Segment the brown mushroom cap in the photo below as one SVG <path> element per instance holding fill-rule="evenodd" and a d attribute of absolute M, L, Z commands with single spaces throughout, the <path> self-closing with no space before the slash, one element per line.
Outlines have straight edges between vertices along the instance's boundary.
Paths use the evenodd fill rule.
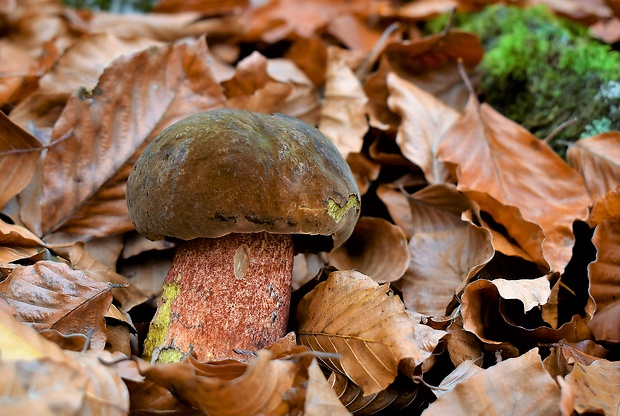
<path fill-rule="evenodd" d="M 262 232 L 294 234 L 298 251 L 328 251 L 342 244 L 351 234 L 360 212 L 360 194 L 350 168 L 337 149 L 319 130 L 297 119 L 280 114 L 268 115 L 233 109 L 217 109 L 187 117 L 164 130 L 144 151 L 135 164 L 127 182 L 127 201 L 130 217 L 139 233 L 153 240 L 170 237 L 186 240 L 202 237 L 215 238 L 231 233 L 249 233 Z"/>

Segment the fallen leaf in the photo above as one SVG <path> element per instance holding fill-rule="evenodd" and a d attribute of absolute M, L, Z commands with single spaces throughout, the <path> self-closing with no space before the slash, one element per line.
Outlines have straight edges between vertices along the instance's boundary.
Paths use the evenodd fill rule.
<path fill-rule="evenodd" d="M 119 58 L 105 70 L 94 90 L 72 95 L 54 128 L 52 141 L 67 137 L 50 148 L 44 162 L 41 189 L 22 202 L 22 220 L 39 236 L 64 230 L 70 233 L 74 227 L 82 239 L 85 235 L 103 236 L 131 229 L 124 197 L 126 178 L 141 149 L 163 128 L 188 114 L 222 105 L 224 100 L 219 86 L 212 77 L 208 67 L 208 59 L 204 40 L 196 40 L 148 50 L 126 57 Z M 141 72 L 130 70 L 140 66 Z"/>
<path fill-rule="evenodd" d="M 351 414 L 344 406 L 341 402 L 333 389 L 326 379 L 315 358 L 308 368 L 308 383 L 306 397 L 304 407 L 304 415 L 311 416 L 318 416 L 327 415 L 342 416 Z"/>
<path fill-rule="evenodd" d="M 176 13 L 186 11 L 197 11 L 204 15 L 215 15 L 236 12 L 248 6 L 249 0 L 192 0 L 180 2 L 177 0 L 160 0 L 155 6 L 153 11 L 157 13 Z"/>
<path fill-rule="evenodd" d="M 566 384 L 568 385 L 573 396 L 574 410 L 580 413 L 602 411 L 604 415 L 616 415 L 620 406 L 620 374 L 620 363 L 603 360 L 598 360 L 589 365 L 585 365 L 580 363 L 575 363 L 573 370 L 565 379 Z"/>
<path fill-rule="evenodd" d="M 0 264 L 10 263 L 17 260 L 32 257 L 42 252 L 45 248 L 45 243 L 27 229 L 18 225 L 8 224 L 0 219 Z"/>
<path fill-rule="evenodd" d="M 395 285 L 403 292 L 403 299 L 408 309 L 431 316 L 440 317 L 446 315 L 446 308 L 463 284 L 493 258 L 494 253 L 489 232 L 461 219 L 459 211 L 467 209 L 470 202 L 456 191 L 452 185 L 431 185 L 408 197 L 412 219 L 410 224 L 412 235 L 409 241 L 409 250 L 411 254 L 411 260 L 407 271 Z"/>
<path fill-rule="evenodd" d="M 620 341 L 620 329 L 617 323 L 619 322 L 620 316 L 620 300 L 617 300 L 610 304 L 600 311 L 595 314 L 588 324 L 596 340 L 603 341 L 616 342 L 616 343 Z"/>
<path fill-rule="evenodd" d="M 462 362 L 449 374 L 441 382 L 437 389 L 432 392 L 438 397 L 439 397 L 453 390 L 457 384 L 464 382 L 472 376 L 485 371 L 473 362 L 467 360 Z"/>
<path fill-rule="evenodd" d="M 407 81 L 392 72 L 387 78 L 387 84 L 390 94 L 387 102 L 390 109 L 401 116 L 402 120 L 398 130 L 396 141 L 404 155 L 411 161 L 421 168 L 430 184 L 451 182 L 451 175 L 437 156 L 438 145 L 444 133 L 455 122 L 459 115 L 456 111 L 442 103 L 436 98 L 420 89 L 414 84 Z"/>
<path fill-rule="evenodd" d="M 569 163 L 584 177 L 585 183 L 591 198 L 595 202 L 610 191 L 620 186 L 620 132 L 609 132 L 582 139 L 570 144 L 566 156 Z"/>
<path fill-rule="evenodd" d="M 597 313 L 601 311 L 608 306 L 620 299 L 620 258 L 617 256 L 620 249 L 620 217 L 605 220 L 596 227 L 592 240 L 597 249 L 597 253 L 596 260 L 588 265 L 588 273 L 590 277 L 590 293 L 596 304 Z"/>
<path fill-rule="evenodd" d="M 374 394 L 364 396 L 362 389 L 351 381 L 345 376 L 332 371 L 328 381 L 342 403 L 346 406 L 347 410 L 356 415 L 370 415 L 379 412 L 396 412 L 405 408 L 414 402 L 419 392 L 418 385 L 410 381 L 407 383 L 394 383 L 386 389 Z"/>
<path fill-rule="evenodd" d="M 327 60 L 325 98 L 321 110 L 321 116 L 318 128 L 334 143 L 345 159 L 351 153 L 359 153 L 362 147 L 364 136 L 368 130 L 368 125 L 365 114 L 365 106 L 368 100 L 359 80 L 353 72 L 347 65 L 345 55 L 346 51 L 335 47 L 329 47 L 327 51 Z"/>
<path fill-rule="evenodd" d="M 320 284 L 301 300 L 297 312 L 299 326 L 297 331 L 299 342 L 317 351 L 340 354 L 340 360 L 323 360 L 328 367 L 345 375 L 362 388 L 365 395 L 373 394 L 385 389 L 396 377 L 399 361 L 410 356 L 418 365 L 431 354 L 420 349 L 413 327 L 413 323 L 406 313 L 402 302 L 390 292 L 387 284 L 379 285 L 369 277 L 354 271 L 330 273 L 327 281 Z"/>
<path fill-rule="evenodd" d="M 15 311 L 18 319 L 36 329 L 55 329 L 64 334 L 80 333 L 86 335 L 93 329 L 91 345 L 96 349 L 103 349 L 106 340 L 104 316 L 112 301 L 112 297 L 109 284 L 97 282 L 90 279 L 81 271 L 72 269 L 64 263 L 48 261 L 40 261 L 32 266 L 23 266 L 16 269 L 0 284 L 0 290 L 4 299 Z"/>
<path fill-rule="evenodd" d="M 17 194 L 26 187 L 32 178 L 35 171 L 41 150 L 42 150 L 40 142 L 33 136 L 11 121 L 4 113 L 0 111 L 0 169 L 3 173 L 3 179 L 0 183 L 0 209 L 4 207 L 8 200 Z"/>
<path fill-rule="evenodd" d="M 328 262 L 340 270 L 355 270 L 372 277 L 376 281 L 380 283 L 390 282 L 399 279 L 406 271 L 410 262 L 410 254 L 407 244 L 407 239 L 402 229 L 381 218 L 365 217 L 359 219 L 352 234 L 344 244 L 332 252 L 327 254 Z"/>
<path fill-rule="evenodd" d="M 574 241 L 572 225 L 575 220 L 586 219 L 590 201 L 582 178 L 544 143 L 537 139 L 521 126 L 505 118 L 486 104 L 479 104 L 472 97 L 462 116 L 451 127 L 440 144 L 438 153 L 441 160 L 456 166 L 458 189 L 469 196 L 480 205 L 481 210 L 488 212 L 496 221 L 504 226 L 509 234 L 519 242 L 522 238 L 517 236 L 521 223 L 505 217 L 507 207 L 516 207 L 523 216 L 523 220 L 538 224 L 544 232 L 544 241 L 536 242 L 542 246 L 544 255 L 554 271 L 562 272 L 571 258 Z M 525 236 L 528 241 L 532 236 Z"/>
<path fill-rule="evenodd" d="M 619 186 L 611 190 L 604 196 L 596 201 L 593 206 L 588 219 L 588 225 L 593 228 L 607 219 L 611 219 L 620 217 L 620 184 Z"/>
<path fill-rule="evenodd" d="M 483 371 L 478 372 L 458 384 L 450 391 L 443 394 L 422 413 L 423 416 L 440 415 L 462 416 L 490 414 L 516 414 L 557 415 L 560 396 L 559 388 L 544 369 L 536 347 L 521 356 L 503 361 Z"/>
<path fill-rule="evenodd" d="M 506 280 L 501 278 L 492 280 L 491 283 L 496 286 L 501 297 L 505 299 L 516 299 L 522 301 L 524 308 L 524 313 L 538 306 L 539 307 L 546 304 L 551 294 L 551 287 L 547 276 L 543 276 L 536 279 Z"/>

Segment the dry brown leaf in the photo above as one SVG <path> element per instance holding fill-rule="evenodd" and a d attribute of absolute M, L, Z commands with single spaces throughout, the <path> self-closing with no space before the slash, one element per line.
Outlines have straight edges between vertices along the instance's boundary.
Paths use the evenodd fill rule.
<path fill-rule="evenodd" d="M 380 283 L 390 282 L 399 279 L 406 272 L 410 262 L 410 255 L 405 234 L 400 227 L 396 226 L 381 218 L 371 217 L 362 217 L 357 221 L 353 233 L 343 245 L 327 255 L 330 264 L 341 270 L 356 270 L 371 277 L 376 281 Z"/>
<path fill-rule="evenodd" d="M 595 202 L 588 219 L 588 224 L 592 228 L 598 225 L 606 219 L 619 218 L 620 216 L 620 184 L 619 186 L 611 190 L 604 196 Z"/>
<path fill-rule="evenodd" d="M 119 58 L 105 70 L 94 90 L 71 96 L 52 134 L 52 142 L 67 137 L 49 149 L 43 165 L 41 189 L 37 189 L 37 181 L 32 185 L 36 188 L 22 201 L 21 214 L 24 223 L 37 234 L 42 235 L 60 231 L 83 238 L 89 236 L 103 236 L 131 229 L 124 196 L 126 178 L 139 151 L 164 127 L 189 114 L 223 105 L 224 99 L 219 85 L 212 77 L 209 67 L 207 50 L 203 39 L 148 50 L 126 57 Z M 137 67 L 141 68 L 140 72 L 133 71 Z"/>
<path fill-rule="evenodd" d="M 481 60 L 484 54 L 480 40 L 475 34 L 458 30 L 452 30 L 445 34 L 441 33 L 428 36 L 411 41 L 392 42 L 385 47 L 384 52 L 390 63 L 401 71 L 411 74 L 419 74 L 431 70 L 437 69 L 447 64 L 460 61 L 467 67 L 475 67 Z"/>
<path fill-rule="evenodd" d="M 451 322 L 446 331 L 450 335 L 447 339 L 447 347 L 450 359 L 455 366 L 459 366 L 466 362 L 470 362 L 480 366 L 482 365 L 484 356 L 480 343 L 475 335 L 470 332 L 464 330 L 462 324 L 463 323 Z"/>
<path fill-rule="evenodd" d="M 186 11 L 196 11 L 206 15 L 213 15 L 237 12 L 242 9 L 248 6 L 249 0 L 188 0 L 180 2 L 177 0 L 160 0 L 153 9 L 153 12 L 158 13 L 176 13 Z"/>
<path fill-rule="evenodd" d="M 43 71 L 38 67 L 37 62 L 28 52 L 15 43 L 7 39 L 0 39 L 0 106 L 4 106 L 11 105 L 18 101 L 28 90 L 33 80 L 38 78 Z"/>
<path fill-rule="evenodd" d="M 160 414 L 168 416 L 201 416 L 203 413 L 178 399 L 169 389 L 150 380 L 141 382 L 128 380 L 124 380 L 127 386 L 130 396 L 130 410 L 131 414 L 140 415 L 155 415 Z"/>
<path fill-rule="evenodd" d="M 104 349 L 106 338 L 104 316 L 113 300 L 109 284 L 97 282 L 90 279 L 81 271 L 73 270 L 64 263 L 48 261 L 40 261 L 32 266 L 22 266 L 14 270 L 0 285 L 0 291 L 5 302 L 13 308 L 19 320 L 30 325 L 36 329 L 55 329 L 64 334 L 80 333 L 85 335 L 93 331 L 91 344 L 94 349 Z"/>
<path fill-rule="evenodd" d="M 273 113 L 277 112 L 296 117 L 313 124 L 314 113 L 318 106 L 316 92 L 313 84 L 307 77 L 292 61 L 285 59 L 268 59 L 256 51 L 237 64 L 234 77 L 221 83 L 228 98 L 227 106 L 233 108 L 239 108 L 262 113 Z"/>
<path fill-rule="evenodd" d="M 609 44 L 613 44 L 620 41 L 620 20 L 616 17 L 612 17 L 611 19 L 601 20 L 588 28 L 592 37 L 599 39 L 604 42 Z M 613 4 L 613 0 L 609 2 Z"/>
<path fill-rule="evenodd" d="M 50 416 L 79 414 L 85 398 L 84 386 L 88 383 L 87 374 L 75 366 L 71 366 L 64 362 L 59 362 L 46 358 L 33 361 L 20 361 L 0 362 L 0 413 L 7 415 L 20 415 L 34 414 L 42 416 Z"/>
<path fill-rule="evenodd" d="M 418 87 L 395 74 L 391 72 L 387 78 L 387 84 L 390 94 L 387 102 L 390 109 L 402 117 L 396 140 L 404 156 L 421 168 L 430 184 L 451 182 L 451 176 L 449 172 L 437 157 L 437 151 L 439 143 L 444 133 L 458 119 L 458 113 Z"/>
<path fill-rule="evenodd" d="M 368 124 L 366 120 L 365 107 L 368 100 L 360 82 L 345 60 L 347 51 L 336 47 L 329 47 L 327 51 L 327 57 L 325 99 L 321 108 L 321 116 L 318 128 L 334 143 L 340 152 L 345 158 L 351 153 L 357 153 L 361 151 L 364 136 L 368 130 Z"/>
<path fill-rule="evenodd" d="M 580 413 L 602 411 L 604 415 L 617 415 L 620 407 L 620 363 L 604 360 L 598 360 L 589 365 L 585 365 L 579 362 L 575 363 L 573 370 L 565 379 L 566 384 L 569 388 L 570 392 L 573 397 L 574 410 Z M 565 386 L 562 386 L 563 396 Z"/>
<path fill-rule="evenodd" d="M 355 271 L 331 272 L 327 281 L 320 284 L 301 300 L 297 312 L 299 342 L 317 351 L 340 354 L 340 360 L 323 360 L 329 368 L 346 375 L 363 389 L 365 395 L 373 394 L 385 389 L 396 377 L 399 362 L 407 357 L 419 364 L 432 353 L 419 345 L 413 322 L 408 316 L 400 299 L 389 292 L 389 284 L 379 285 L 369 277 Z"/>
<path fill-rule="evenodd" d="M 151 46 L 161 45 L 161 43 L 145 38 L 121 39 L 110 33 L 99 33 L 83 36 L 70 46 L 57 60 L 51 70 L 39 79 L 39 87 L 34 94 L 18 104 L 11 112 L 11 118 L 17 123 L 26 128 L 31 125 L 41 128 L 52 127 L 70 95 L 80 90 L 89 91 L 96 87 L 97 82 L 105 67 L 118 57 L 137 52 Z M 42 108 L 48 111 L 42 112 Z"/>
<path fill-rule="evenodd" d="M 556 342 L 569 336 L 573 339 L 586 339 L 591 336 L 585 320 L 577 315 L 573 316 L 571 321 L 563 323 L 558 329 L 551 329 L 536 310 L 524 315 L 522 308 L 514 306 L 515 301 L 503 299 L 499 293 L 498 287 L 488 280 L 481 279 L 467 285 L 461 298 L 463 323 L 464 329 L 474 334 L 488 346 L 497 345 L 507 342 L 521 346 L 532 346 L 539 342 L 547 343 Z M 513 307 L 509 307 L 509 302 L 513 302 Z"/>
<path fill-rule="evenodd" d="M 0 358 L 2 362 L 13 361 L 18 361 L 36 360 L 42 358 L 49 358 L 55 361 L 62 361 L 68 359 L 62 349 L 52 342 L 39 335 L 35 330 L 17 320 L 0 307 Z"/>
<path fill-rule="evenodd" d="M 501 297 L 505 299 L 516 299 L 522 301 L 524 308 L 524 313 L 538 306 L 539 307 L 546 304 L 551 294 L 551 289 L 548 276 L 543 276 L 536 279 L 506 280 L 501 278 L 492 280 L 491 283 L 496 286 Z"/>
<path fill-rule="evenodd" d="M 620 217 L 605 220 L 596 227 L 592 241 L 597 249 L 597 256 L 595 261 L 589 264 L 588 269 L 590 280 L 590 293 L 596 303 L 597 313 L 616 301 L 620 298 L 620 259 L 618 255 L 620 248 Z"/>
<path fill-rule="evenodd" d="M 456 385 L 470 378 L 470 377 L 483 371 L 484 370 L 470 360 L 465 360 L 458 365 L 454 370 L 443 379 L 437 389 L 433 390 L 433 393 L 438 397 L 453 390 Z"/>
<path fill-rule="evenodd" d="M 298 384 L 307 380 L 307 369 L 313 358 L 313 354 L 304 348 L 290 351 L 287 359 L 274 359 L 273 354 L 266 350 L 257 351 L 257 356 L 244 363 L 232 360 L 207 363 L 198 363 L 190 356 L 180 363 L 152 365 L 140 360 L 139 364 L 140 372 L 149 380 L 173 389 L 176 395 L 193 406 L 210 415 L 237 415 L 241 416 L 257 414 L 283 415 L 300 405 L 299 400 L 304 400 L 305 394 L 300 397 L 295 393 L 304 388 Z M 239 401 L 239 392 L 244 392 L 244 399 Z"/>
<path fill-rule="evenodd" d="M 316 359 L 314 359 L 308 368 L 308 381 L 306 397 L 304 407 L 304 416 L 321 416 L 326 415 L 343 416 L 351 414 L 340 401 L 336 393 L 325 377 Z"/>
<path fill-rule="evenodd" d="M 407 407 L 415 400 L 418 393 L 418 385 L 411 382 L 407 384 L 403 383 L 397 386 L 393 384 L 386 389 L 374 394 L 364 396 L 361 388 L 352 382 L 345 376 L 335 372 L 332 372 L 328 380 L 332 388 L 336 393 L 340 400 L 346 407 L 349 411 L 356 415 L 371 415 L 380 412 L 386 413 L 390 411 L 397 411 Z"/>
<path fill-rule="evenodd" d="M 494 253 L 489 232 L 461 219 L 459 214 L 470 206 L 469 200 L 449 185 L 431 185 L 409 196 L 412 217 L 410 225 L 412 236 L 409 241 L 409 248 L 411 259 L 408 270 L 396 284 L 403 293 L 404 302 L 409 310 L 431 316 L 439 317 L 445 315 L 446 308 L 462 285 L 494 257 Z"/>
<path fill-rule="evenodd" d="M 574 240 L 572 225 L 575 220 L 585 220 L 590 202 L 583 180 L 580 175 L 563 162 L 547 145 L 536 138 L 521 126 L 507 119 L 486 104 L 479 104 L 473 97 L 459 120 L 453 124 L 440 144 L 438 153 L 441 160 L 455 165 L 458 188 L 479 204 L 481 209 L 491 215 L 495 221 L 503 225 L 510 236 L 517 240 L 528 254 L 533 254 L 521 244 L 521 240 L 531 243 L 531 235 L 523 235 L 522 222 L 515 218 L 506 217 L 506 208 L 517 207 L 525 221 L 538 224 L 544 232 L 544 241 L 535 242 L 543 247 L 543 252 L 553 271 L 562 272 L 571 257 Z"/>
<path fill-rule="evenodd" d="M 490 368 L 472 375 L 467 379 L 459 383 L 450 391 L 442 395 L 423 412 L 423 416 L 441 415 L 464 416 L 492 414 L 503 415 L 558 415 L 558 409 L 560 394 L 558 387 L 543 367 L 537 347 L 519 357 L 506 360 Z"/>
<path fill-rule="evenodd" d="M 355 50 L 370 51 L 377 43 L 381 37 L 382 31 L 368 26 L 368 22 L 361 18 L 352 14 L 343 14 L 329 21 L 326 29 L 328 33 L 332 35 L 340 41 L 350 50 Z"/>
<path fill-rule="evenodd" d="M 87 252 L 83 243 L 78 243 L 69 247 L 61 248 L 55 248 L 56 252 L 68 259 L 73 267 L 84 272 L 86 276 L 97 282 L 110 283 L 125 286 L 111 291 L 115 299 L 125 311 L 129 311 L 135 306 L 142 304 L 148 299 L 148 295 L 144 293 L 136 286 L 123 276 L 110 269 L 97 260 Z"/>
<path fill-rule="evenodd" d="M 4 178 L 0 182 L 0 209 L 4 207 L 8 200 L 17 194 L 26 187 L 32 178 L 36 168 L 41 148 L 41 143 L 32 135 L 24 130 L 9 119 L 5 114 L 0 111 L 0 170 Z"/>
<path fill-rule="evenodd" d="M 591 137 L 578 140 L 569 146 L 566 156 L 569 163 L 584 177 L 587 189 L 594 203 L 610 191 L 620 186 L 620 132 L 608 132 Z"/>
<path fill-rule="evenodd" d="M 325 71 L 327 60 L 327 48 L 322 39 L 317 36 L 309 38 L 300 38 L 296 39 L 290 48 L 286 53 L 285 57 L 295 63 L 307 75 L 314 85 L 318 87 L 324 85 L 326 76 Z"/>
<path fill-rule="evenodd" d="M 21 259 L 32 257 L 42 252 L 46 247 L 45 243 L 27 229 L 18 225 L 8 224 L 0 219 L 0 264 L 6 264 Z"/>
<path fill-rule="evenodd" d="M 372 2 L 365 0 L 356 0 L 345 2 L 335 2 L 328 0 L 312 0 L 301 2 L 293 0 L 274 0 L 250 10 L 246 17 L 247 23 L 245 38 L 249 40 L 261 39 L 269 43 L 274 43 L 284 39 L 293 39 L 298 37 L 310 38 L 316 34 L 326 25 L 341 15 L 352 13 L 364 15 L 372 13 L 373 8 Z"/>
<path fill-rule="evenodd" d="M 591 329 L 595 339 L 613 342 L 615 343 L 620 342 L 620 327 L 617 322 L 620 322 L 620 300 L 617 300 L 610 304 L 600 311 L 595 314 L 588 324 L 589 328 Z"/>
<path fill-rule="evenodd" d="M 139 38 L 148 38 L 165 42 L 173 42 L 186 37 L 197 37 L 206 34 L 210 36 L 232 36 L 241 34 L 243 30 L 242 22 L 237 15 L 222 16 L 214 19 L 202 18 L 202 14 L 197 12 L 182 12 L 171 14 L 156 13 L 138 14 L 124 14 L 99 12 L 92 15 L 87 23 L 87 30 L 92 33 L 108 32 L 124 39 Z"/>

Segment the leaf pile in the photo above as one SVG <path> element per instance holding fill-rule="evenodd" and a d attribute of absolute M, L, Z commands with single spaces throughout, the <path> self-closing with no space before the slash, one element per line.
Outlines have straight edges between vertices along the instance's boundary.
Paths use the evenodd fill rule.
<path fill-rule="evenodd" d="M 484 51 L 476 35 L 448 28 L 438 35 L 420 36 L 419 24 L 450 9 L 475 10 L 471 1 L 273 0 L 269 2 L 161 0 L 152 14 L 122 15 L 65 8 L 58 0 L 0 1 L 0 261 L 0 414 L 207 414 L 211 415 L 288 414 L 390 414 L 403 408 L 406 414 L 616 414 L 620 401 L 619 329 L 620 305 L 620 132 L 611 132 L 575 141 L 562 160 L 547 144 L 470 93 Z M 220 107 L 287 113 L 319 127 L 348 160 L 362 194 L 362 215 L 351 238 L 335 252 L 296 256 L 290 334 L 269 348 L 257 352 L 249 361 L 198 362 L 191 356 L 176 364 L 149 364 L 138 358 L 174 248 L 170 242 L 150 242 L 136 234 L 126 212 L 125 183 L 135 160 L 160 130 L 191 114 Z M 609 36 L 618 8 L 604 2 L 544 1 L 550 8 Z"/>

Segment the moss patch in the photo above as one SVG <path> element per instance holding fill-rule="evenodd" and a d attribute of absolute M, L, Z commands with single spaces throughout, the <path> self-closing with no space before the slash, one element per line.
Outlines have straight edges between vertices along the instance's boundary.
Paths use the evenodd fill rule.
<path fill-rule="evenodd" d="M 356 195 L 350 195 L 346 203 L 341 207 L 334 199 L 330 198 L 328 200 L 328 214 L 338 223 L 350 209 L 354 208 L 358 209 L 360 206 L 359 200 Z"/>
<path fill-rule="evenodd" d="M 480 66 L 483 76 L 478 92 L 481 100 L 488 103 L 509 118 L 521 124 L 542 140 L 564 122 L 575 119 L 574 123 L 560 131 L 550 145 L 562 155 L 566 147 L 556 142 L 560 140 L 574 141 L 584 136 L 620 128 L 620 63 L 620 54 L 589 36 L 587 28 L 555 16 L 545 7 L 523 8 L 500 6 L 491 6 L 478 13 L 457 15 L 454 26 L 476 33 L 481 39 L 486 51 Z M 441 30 L 447 21 L 445 17 L 428 23 L 431 31 Z"/>
<path fill-rule="evenodd" d="M 149 326 L 149 331 L 144 346 L 143 359 L 150 361 L 152 358 L 154 350 L 159 347 L 164 343 L 169 327 L 171 316 L 171 305 L 180 293 L 181 289 L 180 284 L 174 282 L 170 284 L 164 284 L 162 288 L 161 303 L 158 307 L 156 314 Z M 163 349 L 157 361 L 162 361 L 162 356 L 167 349 Z M 169 355 L 170 353 L 165 353 Z"/>

